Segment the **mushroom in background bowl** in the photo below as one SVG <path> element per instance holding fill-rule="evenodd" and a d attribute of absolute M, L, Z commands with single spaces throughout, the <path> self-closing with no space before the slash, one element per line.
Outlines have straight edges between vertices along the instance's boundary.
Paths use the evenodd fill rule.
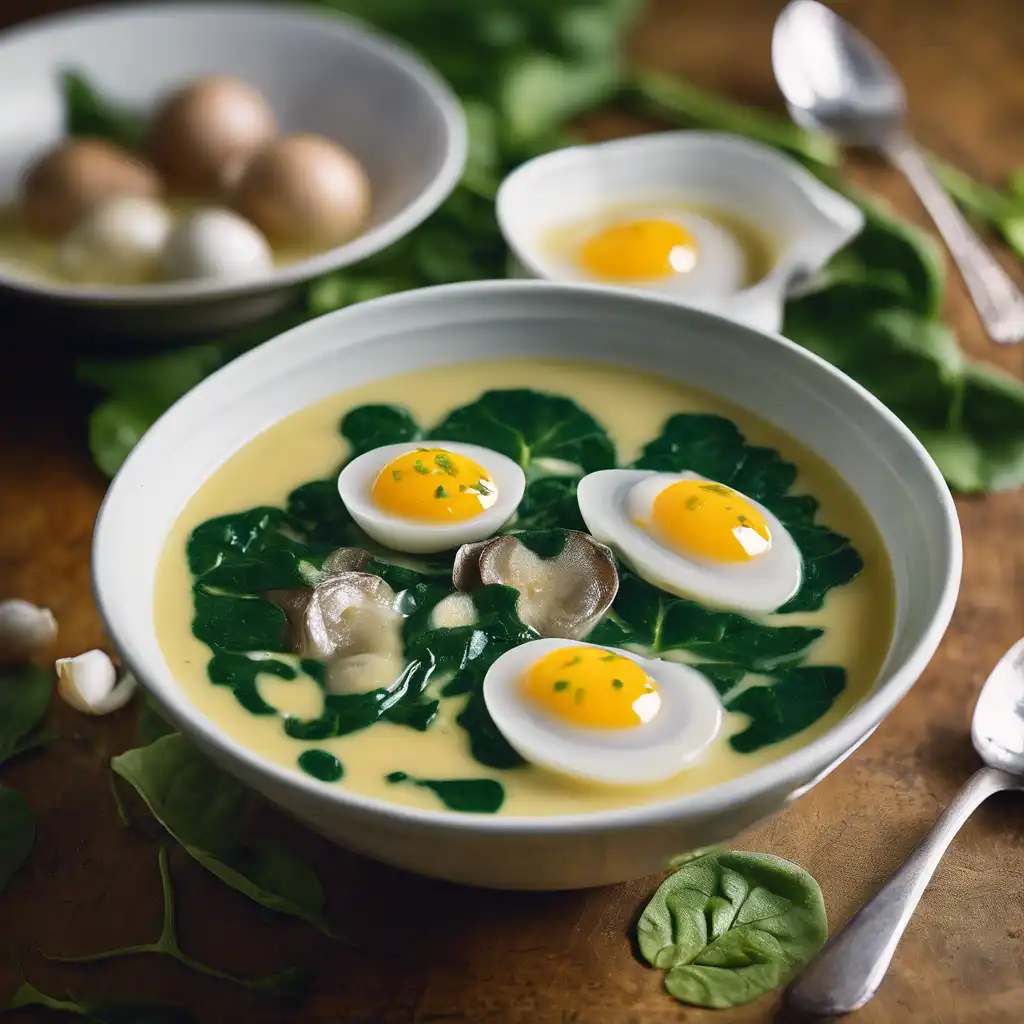
<path fill-rule="evenodd" d="M 43 319 L 58 316 L 61 331 L 141 344 L 244 326 L 284 307 L 306 281 L 377 253 L 416 227 L 448 196 L 462 173 L 467 137 L 460 103 L 438 75 L 400 47 L 334 14 L 278 5 L 158 4 L 77 12 L 32 22 L 0 36 L 0 86 L 11 99 L 0 113 L 0 200 L 9 210 L 0 227 L 0 291 Z M 69 71 L 89 86 L 127 115 L 100 139 L 86 109 L 70 139 L 64 80 Z"/>

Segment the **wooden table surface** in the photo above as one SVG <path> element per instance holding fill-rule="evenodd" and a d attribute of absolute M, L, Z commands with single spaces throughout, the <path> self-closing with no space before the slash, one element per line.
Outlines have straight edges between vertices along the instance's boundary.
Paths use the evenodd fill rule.
<path fill-rule="evenodd" d="M 268 811 L 272 826 L 315 863 L 325 881 L 336 921 L 362 943 L 358 953 L 292 921 L 265 925 L 256 909 L 177 850 L 172 857 L 183 943 L 188 951 L 230 970 L 253 975 L 300 963 L 316 971 L 316 991 L 299 1011 L 188 971 L 163 958 L 141 957 L 85 967 L 48 964 L 37 951 L 72 954 L 155 938 L 161 913 L 155 842 L 121 827 L 110 796 L 104 758 L 132 745 L 134 712 L 88 720 L 56 702 L 50 717 L 63 736 L 50 749 L 5 768 L 4 780 L 24 790 L 39 815 L 38 841 L 30 862 L 0 898 L 0 994 L 14 989 L 15 955 L 29 978 L 46 991 L 88 997 L 185 1000 L 203 1022 L 354 1021 L 586 1022 L 590 1024 L 777 1020 L 776 997 L 720 1014 L 681 1007 L 662 991 L 662 975 L 638 963 L 627 935 L 655 880 L 566 894 L 508 894 L 475 891 L 416 878 L 348 854 Z M 934 661 L 908 698 L 836 774 L 739 844 L 794 859 L 819 878 L 834 929 L 894 870 L 976 766 L 968 727 L 974 698 L 990 666 L 1024 630 L 1024 491 L 957 500 L 966 543 L 964 583 L 953 623 Z M 52 608 L 60 621 L 59 656 L 105 643 L 90 592 L 88 565 L 92 524 L 106 484 L 87 457 L 84 405 L 61 358 L 4 325 L 2 345 L 20 351 L 19 370 L 0 373 L 0 596 L 21 596 Z M 995 798 L 975 815 L 945 858 L 896 955 L 892 970 L 877 997 L 854 1021 L 984 1024 L 1024 1021 L 1024 800 Z M 1019 0 L 849 0 L 834 6 L 878 42 L 906 78 L 919 139 L 985 180 L 997 182 L 1024 159 L 1024 7 Z M 661 1 L 653 4 L 632 42 L 634 56 L 751 102 L 778 106 L 769 66 L 769 32 L 782 0 Z M 998 348 L 985 341 L 959 280 L 952 281 L 948 310 L 968 351 L 1022 375 L 1024 346 Z M 867 164 L 856 169 L 859 182 L 892 199 L 904 214 L 926 223 L 906 186 L 885 167 Z M 0 23 L 67 5 L 59 0 L 2 0 Z M 629 130 L 621 118 L 591 120 L 598 135 Z"/>

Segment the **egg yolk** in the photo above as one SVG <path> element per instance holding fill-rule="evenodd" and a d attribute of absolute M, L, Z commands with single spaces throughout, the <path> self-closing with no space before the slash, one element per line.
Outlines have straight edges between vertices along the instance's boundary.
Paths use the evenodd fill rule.
<path fill-rule="evenodd" d="M 593 276 L 613 280 L 634 280 L 655 279 L 690 271 L 695 267 L 697 259 L 697 244 L 692 234 L 681 225 L 662 219 L 645 219 L 614 225 L 593 236 L 584 243 L 579 252 L 579 261 L 583 268 Z"/>
<path fill-rule="evenodd" d="M 770 530 L 761 513 L 740 494 L 723 485 L 701 480 L 681 480 L 662 489 L 653 502 L 653 521 L 659 532 L 676 550 L 714 562 L 742 563 L 750 561 L 769 549 L 771 541 Z"/>
<path fill-rule="evenodd" d="M 484 468 L 468 457 L 439 448 L 419 448 L 398 456 L 383 467 L 372 485 L 371 496 L 373 502 L 379 509 L 401 518 L 439 524 L 469 520 L 493 505 L 498 495 L 497 486 Z"/>
<path fill-rule="evenodd" d="M 656 715 L 662 701 L 654 683 L 638 664 L 626 656 L 598 648 L 568 646 L 554 650 L 532 664 L 522 681 L 525 696 L 554 717 L 572 726 L 595 729 L 621 730 L 643 725 Z"/>

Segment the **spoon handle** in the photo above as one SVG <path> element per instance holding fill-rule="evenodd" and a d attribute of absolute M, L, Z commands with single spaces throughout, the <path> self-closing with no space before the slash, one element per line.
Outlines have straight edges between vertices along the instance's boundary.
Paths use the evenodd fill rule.
<path fill-rule="evenodd" d="M 986 767 L 977 771 L 961 789 L 929 833 L 918 845 L 903 865 L 827 944 L 821 953 L 790 985 L 786 994 L 787 1006 L 796 1012 L 816 1016 L 844 1015 L 863 1006 L 877 991 L 889 966 L 899 941 L 925 889 L 950 842 L 976 807 L 994 792 L 1020 786 L 1020 779 L 998 769 Z"/>
<path fill-rule="evenodd" d="M 959 269 L 985 328 L 992 339 L 1000 344 L 1024 341 L 1024 297 L 982 241 L 933 174 L 918 149 L 905 137 L 886 144 L 883 148 L 886 155 L 906 176 L 937 227 Z"/>

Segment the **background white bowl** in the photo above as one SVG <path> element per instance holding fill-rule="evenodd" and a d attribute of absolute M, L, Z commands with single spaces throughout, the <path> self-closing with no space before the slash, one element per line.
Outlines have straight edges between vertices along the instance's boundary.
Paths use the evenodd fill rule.
<path fill-rule="evenodd" d="M 778 331 L 782 325 L 784 300 L 794 287 L 816 276 L 832 256 L 862 231 L 865 216 L 852 202 L 827 187 L 793 159 L 768 146 L 724 132 L 687 130 L 658 132 L 556 150 L 523 163 L 503 180 L 496 197 L 496 217 L 510 252 L 509 277 L 587 281 L 582 271 L 574 274 L 570 259 L 548 251 L 546 237 L 552 229 L 569 227 L 636 206 L 665 206 L 670 210 L 691 205 L 733 214 L 757 231 L 770 247 L 773 263 L 763 277 L 736 292 L 723 295 L 666 296 L 678 302 L 724 315 L 763 330 Z M 639 286 L 605 284 L 651 295 L 652 291 Z"/>
<path fill-rule="evenodd" d="M 340 142 L 362 161 L 371 179 L 373 207 L 366 230 L 350 242 L 251 282 L 184 281 L 135 287 L 79 287 L 32 283 L 0 271 L 0 294 L 63 313 L 61 327 L 76 332 L 130 337 L 136 344 L 195 332 L 213 332 L 256 320 L 284 306 L 303 282 L 371 256 L 415 228 L 449 195 L 461 175 L 466 155 L 466 129 L 460 103 L 444 81 L 431 69 L 400 46 L 340 16 L 296 5 L 249 3 L 162 3 L 92 9 L 33 22 L 0 36 L 0 203 L 14 200 L 24 168 L 64 135 L 64 106 L 59 77 L 62 69 L 81 71 L 108 99 L 147 112 L 169 91 L 207 73 L 236 75 L 260 89 L 276 112 L 281 130 L 318 132 Z"/>
<path fill-rule="evenodd" d="M 611 883 L 661 870 L 673 854 L 727 839 L 774 811 L 830 770 L 868 734 L 908 690 L 930 659 L 952 615 L 961 571 L 960 532 L 952 499 L 934 463 L 909 431 L 871 395 L 823 361 L 788 341 L 679 304 L 596 288 L 533 282 L 481 282 L 408 292 L 345 309 L 302 325 L 242 357 L 207 379 L 169 410 L 136 447 L 111 486 L 98 518 L 93 551 L 94 586 L 100 610 L 115 644 L 169 719 L 221 765 L 327 837 L 362 853 L 416 872 L 467 883 L 509 888 L 554 889 Z M 517 356 L 608 362 L 685 381 L 749 408 L 826 457 L 858 494 L 878 525 L 891 557 L 898 597 L 894 639 L 879 679 L 869 698 L 821 738 L 769 766 L 700 793 L 638 808 L 546 818 L 462 815 L 389 806 L 271 764 L 229 739 L 192 707 L 161 655 L 152 621 L 156 564 L 168 531 L 189 498 L 228 457 L 273 422 L 339 390 L 420 367 Z"/>

